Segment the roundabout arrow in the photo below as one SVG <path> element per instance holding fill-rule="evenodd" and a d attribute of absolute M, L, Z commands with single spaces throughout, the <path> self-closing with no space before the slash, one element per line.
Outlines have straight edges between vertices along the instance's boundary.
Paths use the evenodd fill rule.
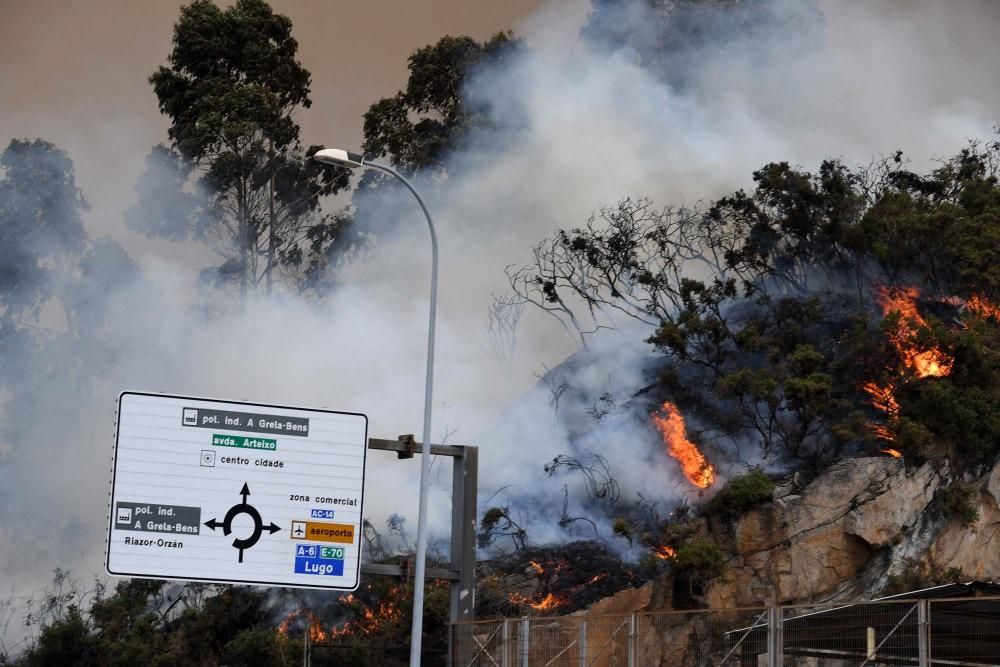
<path fill-rule="evenodd" d="M 235 538 L 232 544 L 233 548 L 239 549 L 238 562 L 243 563 L 243 551 L 252 547 L 258 542 L 265 529 L 271 534 L 279 531 L 280 527 L 273 522 L 265 527 L 258 510 L 247 502 L 250 492 L 246 481 L 240 491 L 242 502 L 233 506 L 228 510 L 222 523 L 213 518 L 203 524 L 212 530 L 221 527 L 225 536 L 231 535 L 232 529 L 232 523 L 236 516 L 243 514 L 247 514 L 253 522 L 253 529 L 250 535 L 244 538 Z"/>

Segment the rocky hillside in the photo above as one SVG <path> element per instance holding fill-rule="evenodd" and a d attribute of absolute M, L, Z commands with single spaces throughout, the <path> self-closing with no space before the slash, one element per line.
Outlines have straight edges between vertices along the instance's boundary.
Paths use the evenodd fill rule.
<path fill-rule="evenodd" d="M 930 463 L 910 469 L 901 458 L 867 457 L 841 460 L 808 484 L 799 486 L 794 476 L 777 485 L 770 501 L 754 507 L 733 522 L 709 521 L 706 530 L 716 539 L 729 545 L 736 555 L 726 562 L 722 576 L 711 580 L 694 602 L 699 606 L 719 608 L 772 604 L 867 599 L 889 592 L 915 589 L 953 578 L 990 580 L 1000 578 L 1000 464 L 971 484 L 956 484 L 946 467 L 937 469 Z M 692 606 L 673 573 L 668 571 L 637 589 L 624 590 L 589 607 L 588 613 L 610 613 L 684 608 Z"/>

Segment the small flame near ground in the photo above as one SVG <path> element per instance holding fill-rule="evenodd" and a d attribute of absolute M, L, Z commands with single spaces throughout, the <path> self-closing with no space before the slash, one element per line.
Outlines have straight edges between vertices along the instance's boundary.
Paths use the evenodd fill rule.
<path fill-rule="evenodd" d="M 530 595 L 514 592 L 509 594 L 509 600 L 513 605 L 527 607 L 538 612 L 549 612 L 572 604 L 570 597 L 585 587 L 599 583 L 608 577 L 608 573 L 603 572 L 590 577 L 587 581 L 568 588 L 559 593 L 547 592 L 543 595 L 541 592 Z M 566 571 L 569 567 L 566 563 L 556 560 L 543 563 L 531 559 L 529 565 L 539 579 L 546 576 Z"/>
<path fill-rule="evenodd" d="M 528 607 L 536 611 L 543 612 L 551 611 L 566 605 L 569 601 L 550 592 L 539 600 L 535 600 L 535 596 L 531 596 L 518 593 L 510 593 L 510 600 L 512 604 Z"/>
<path fill-rule="evenodd" d="M 653 547 L 653 550 L 656 556 L 662 559 L 672 559 L 676 554 L 676 550 L 669 546 L 663 545 L 659 546 Z"/>
<path fill-rule="evenodd" d="M 394 622 L 403 616 L 402 604 L 407 594 L 403 586 L 393 586 L 386 595 L 373 606 L 364 605 L 352 594 L 339 598 L 337 602 L 342 608 L 357 608 L 356 617 L 337 628 L 326 629 L 322 621 L 310 610 L 293 610 L 282 620 L 277 629 L 278 634 L 287 635 L 292 625 L 298 618 L 308 631 L 310 642 L 319 643 L 345 636 L 369 636 L 377 633 L 383 624 Z"/>
<path fill-rule="evenodd" d="M 1000 321 L 1000 307 L 991 303 L 981 296 L 974 295 L 965 303 L 965 307 L 979 316 L 983 318 L 991 318 Z"/>
<path fill-rule="evenodd" d="M 696 445 L 687 439 L 685 423 L 683 416 L 675 405 L 668 401 L 663 403 L 660 409 L 651 415 L 652 422 L 661 435 L 670 455 L 680 463 L 683 472 L 689 481 L 697 487 L 703 489 L 709 487 L 715 480 L 715 469 L 705 458 Z"/>

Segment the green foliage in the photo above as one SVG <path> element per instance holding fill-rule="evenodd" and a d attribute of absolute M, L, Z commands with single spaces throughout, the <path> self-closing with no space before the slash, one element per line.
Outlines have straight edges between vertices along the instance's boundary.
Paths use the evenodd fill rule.
<path fill-rule="evenodd" d="M 86 201 L 75 183 L 73 164 L 66 153 L 47 141 L 12 140 L 0 156 L 0 167 L 4 171 L 0 183 L 0 247 L 4 248 L 0 260 L 0 320 L 10 325 L 10 319 L 25 315 L 36 317 L 43 303 L 54 294 L 59 280 L 58 269 L 66 260 L 77 256 L 84 250 L 86 241 L 80 213 L 87 208 Z"/>
<path fill-rule="evenodd" d="M 486 510 L 479 524 L 477 539 L 480 549 L 492 545 L 500 537 L 510 537 L 515 548 L 523 551 L 527 543 L 527 533 L 511 516 L 509 507 L 493 507 Z"/>
<path fill-rule="evenodd" d="M 866 246 L 894 281 L 915 275 L 939 293 L 964 297 L 979 294 L 996 301 L 1000 295 L 1000 192 L 997 179 L 999 143 L 974 143 L 927 177 L 921 177 L 899 168 L 886 176 L 887 187 L 864 216 L 860 228 Z"/>
<path fill-rule="evenodd" d="M 774 489 L 774 483 L 762 470 L 756 468 L 747 473 L 730 479 L 708 504 L 708 511 L 731 517 L 738 517 L 755 505 L 770 500 Z"/>
<path fill-rule="evenodd" d="M 275 632 L 273 628 L 258 627 L 244 629 L 225 645 L 222 657 L 224 664 L 236 667 L 269 667 L 277 665 L 298 665 L 302 659 L 302 644 L 294 642 Z"/>
<path fill-rule="evenodd" d="M 612 530 L 613 534 L 619 537 L 626 539 L 629 543 L 631 545 L 633 541 L 634 528 L 628 520 L 624 518 L 617 518 L 614 522 Z"/>
<path fill-rule="evenodd" d="M 628 316 L 655 328 L 648 341 L 669 360 L 662 392 L 677 399 L 682 410 L 697 409 L 717 426 L 717 434 L 738 441 L 748 435 L 762 444 L 766 456 L 793 461 L 815 472 L 843 455 L 885 448 L 889 437 L 911 462 L 947 458 L 959 471 L 991 464 L 1000 453 L 1000 357 L 1000 321 L 973 306 L 975 298 L 1000 304 L 1000 142 L 975 143 L 925 177 L 906 171 L 900 153 L 857 170 L 826 160 L 814 174 L 778 161 L 754 171 L 754 192 L 740 191 L 695 209 L 653 207 L 650 201 L 625 199 L 588 220 L 584 227 L 560 232 L 535 247 L 531 264 L 507 270 L 513 297 L 548 312 L 585 344 L 590 334 L 609 325 L 608 312 Z M 881 313 L 881 291 L 905 287 L 906 312 Z M 942 372 L 918 371 L 915 355 L 937 355 L 947 368 Z"/>
<path fill-rule="evenodd" d="M 916 560 L 910 559 L 904 563 L 904 567 L 900 573 L 889 576 L 886 586 L 883 591 L 884 595 L 888 596 L 901 594 L 941 585 L 966 582 L 972 579 L 958 568 L 954 567 L 942 570 L 932 564 L 923 564 Z"/>
<path fill-rule="evenodd" d="M 675 571 L 707 579 L 715 578 L 722 575 L 726 563 L 729 557 L 725 550 L 708 537 L 696 537 L 676 547 L 676 554 L 672 560 Z"/>
<path fill-rule="evenodd" d="M 409 77 L 405 89 L 372 105 L 364 116 L 364 153 L 373 157 L 387 157 L 397 166 L 407 172 L 422 169 L 441 170 L 448 153 L 474 128 L 481 127 L 488 122 L 487 110 L 471 105 L 465 94 L 464 87 L 472 74 L 487 63 L 496 64 L 509 57 L 521 44 L 508 33 L 500 33 L 481 43 L 466 36 L 444 36 L 436 43 L 416 50 L 409 58 Z"/>
<path fill-rule="evenodd" d="M 55 593 L 47 594 L 40 613 L 27 619 L 39 633 L 17 664 L 32 665 L 64 664 L 121 667 L 139 664 L 166 667 L 194 664 L 217 664 L 224 660 L 233 665 L 294 664 L 296 648 L 278 635 L 271 624 L 266 591 L 242 587 L 209 587 L 189 583 L 177 599 L 168 600 L 163 596 L 164 582 L 137 579 L 120 582 L 110 595 L 99 585 L 89 592 L 82 591 L 61 572 L 56 572 Z"/>
<path fill-rule="evenodd" d="M 95 665 L 99 664 L 95 659 L 94 641 L 90 634 L 88 625 L 78 607 L 74 605 L 69 608 L 64 618 L 45 629 L 35 647 L 17 662 L 28 667 L 55 665 Z"/>
<path fill-rule="evenodd" d="M 946 517 L 958 520 L 963 527 L 969 527 L 975 524 L 979 517 L 978 503 L 980 492 L 974 485 L 963 483 L 954 483 L 938 491 L 941 513 Z"/>
<path fill-rule="evenodd" d="M 334 192 L 347 184 L 347 171 L 327 169 L 308 158 L 319 146 L 303 147 L 294 112 L 310 106 L 310 75 L 296 59 L 298 44 L 291 34 L 291 21 L 277 13 L 263 0 L 239 0 L 223 10 L 208 0 L 195 0 L 181 9 L 167 66 L 161 66 L 150 78 L 161 112 L 170 118 L 170 148 L 155 146 L 147 159 L 147 169 L 136 185 L 141 202 L 125 214 L 128 226 L 144 234 L 175 240 L 191 238 L 209 243 L 222 257 L 221 265 L 202 274 L 209 283 L 238 285 L 242 294 L 261 285 L 270 293 L 278 267 L 298 267 L 304 259 L 301 246 L 313 225 L 325 224 L 329 235 L 336 219 L 318 219 L 318 196 Z"/>

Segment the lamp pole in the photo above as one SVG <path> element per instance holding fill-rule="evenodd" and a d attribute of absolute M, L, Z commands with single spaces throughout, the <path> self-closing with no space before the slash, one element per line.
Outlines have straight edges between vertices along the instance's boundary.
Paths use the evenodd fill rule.
<path fill-rule="evenodd" d="M 410 653 L 410 667 L 420 667 L 425 579 L 425 567 L 427 544 L 427 514 L 431 443 L 432 399 L 437 293 L 438 259 L 438 246 L 436 233 L 432 218 L 424 202 L 417 191 L 408 180 L 391 167 L 368 160 L 364 156 L 339 149 L 322 149 L 312 157 L 321 163 L 350 168 L 363 167 L 376 169 L 389 173 L 403 183 L 416 199 L 427 220 L 431 238 L 432 254 L 431 279 L 423 423 L 417 538 L 417 547 L 415 559 L 415 575 Z"/>

